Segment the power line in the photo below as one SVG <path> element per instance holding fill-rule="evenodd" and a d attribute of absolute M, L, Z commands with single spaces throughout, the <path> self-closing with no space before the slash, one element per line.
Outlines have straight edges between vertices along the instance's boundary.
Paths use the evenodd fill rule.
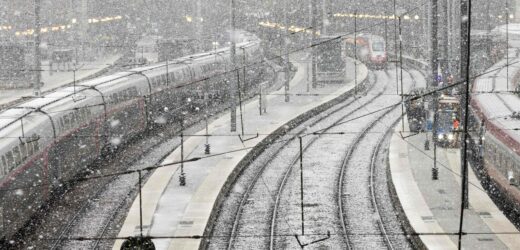
<path fill-rule="evenodd" d="M 459 235 L 459 232 L 426 232 L 404 233 L 394 233 L 390 232 L 385 234 L 381 233 L 369 233 L 355 232 L 344 234 L 346 233 L 337 233 L 331 232 L 329 233 L 306 233 L 305 236 L 325 236 L 329 235 L 340 236 L 381 236 L 385 235 L 398 236 L 455 236 Z M 173 236 L 144 236 L 150 239 L 193 239 L 197 240 L 200 239 L 223 238 L 229 238 L 233 237 L 242 238 L 268 238 L 272 236 L 269 234 L 239 234 L 234 236 L 228 235 L 195 235 Z M 105 240 L 109 241 L 116 240 L 125 240 L 129 237 L 69 237 L 58 240 L 73 241 L 96 241 Z M 495 232 L 463 231 L 462 235 L 466 236 L 475 235 L 520 235 L 520 232 L 501 231 Z M 274 237 L 289 237 L 302 236 L 298 234 L 275 234 Z M 38 241 L 54 241 L 59 239 L 53 238 L 39 238 Z"/>

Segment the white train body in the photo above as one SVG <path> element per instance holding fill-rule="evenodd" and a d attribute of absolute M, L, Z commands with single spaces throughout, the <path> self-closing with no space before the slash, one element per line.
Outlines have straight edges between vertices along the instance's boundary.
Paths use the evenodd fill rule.
<path fill-rule="evenodd" d="M 56 188 L 68 182 L 80 173 L 87 171 L 91 163 L 101 155 L 104 149 L 117 146 L 146 131 L 162 124 L 179 122 L 182 112 L 192 112 L 196 106 L 201 109 L 224 102 L 229 92 L 229 86 L 236 78 L 236 70 L 230 73 L 230 48 L 223 48 L 213 52 L 197 54 L 165 63 L 160 63 L 82 82 L 74 88 L 64 87 L 52 93 L 0 112 L 0 240 L 8 240 L 25 224 Z M 236 55 L 238 65 L 262 62 L 263 58 L 259 40 L 256 36 L 246 33 L 241 33 L 237 46 Z M 257 82 L 250 81 L 251 88 Z M 263 70 L 259 66 L 257 71 Z"/>

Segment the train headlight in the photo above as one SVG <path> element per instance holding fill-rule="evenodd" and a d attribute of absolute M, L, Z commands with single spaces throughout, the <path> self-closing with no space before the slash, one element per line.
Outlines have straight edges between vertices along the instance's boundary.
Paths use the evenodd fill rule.
<path fill-rule="evenodd" d="M 445 137 L 444 136 L 443 134 L 438 134 L 438 139 L 441 140 Z"/>
<path fill-rule="evenodd" d="M 448 134 L 447 138 L 448 136 L 448 140 L 452 141 L 454 139 L 454 135 L 450 133 L 451 134 Z"/>

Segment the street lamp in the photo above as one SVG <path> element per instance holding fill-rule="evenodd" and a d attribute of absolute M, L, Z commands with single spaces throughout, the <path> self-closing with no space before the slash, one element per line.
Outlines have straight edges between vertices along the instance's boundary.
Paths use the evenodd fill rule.
<path fill-rule="evenodd" d="M 179 185 L 181 186 L 185 186 L 186 184 L 186 176 L 184 172 L 184 162 L 183 164 L 184 158 L 184 128 L 185 130 L 184 124 L 186 119 L 186 115 L 189 113 L 186 111 L 182 111 L 181 114 L 181 162 L 179 180 Z M 188 103 L 184 106 L 189 106 L 191 102 L 191 98 L 187 98 L 186 102 Z"/>

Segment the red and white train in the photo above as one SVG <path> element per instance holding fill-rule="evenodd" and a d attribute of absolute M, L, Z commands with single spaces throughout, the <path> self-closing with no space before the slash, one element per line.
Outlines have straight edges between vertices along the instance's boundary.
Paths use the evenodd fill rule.
<path fill-rule="evenodd" d="M 383 37 L 371 34 L 358 34 L 355 38 L 352 36 L 348 36 L 344 39 L 345 41 L 345 50 L 347 56 L 354 57 L 356 52 L 357 59 L 364 63 L 368 66 L 373 68 L 380 69 L 386 68 L 387 63 L 388 59 L 386 47 L 386 43 Z"/>
<path fill-rule="evenodd" d="M 520 191 L 519 187 L 520 167 L 520 117 L 518 113 L 520 109 L 520 97 L 509 91 L 514 90 L 520 75 L 520 65 L 514 63 L 509 66 L 509 73 L 510 81 L 506 81 L 507 73 L 505 66 L 506 62 L 502 60 L 493 66 L 488 72 L 474 81 L 471 106 L 475 117 L 479 120 L 471 130 L 475 145 L 479 148 L 481 170 L 479 174 L 487 179 L 489 185 L 494 186 L 498 191 L 494 196 L 499 196 L 504 209 L 508 211 L 517 211 L 520 207 Z"/>
<path fill-rule="evenodd" d="M 71 180 L 79 173 L 90 172 L 91 163 L 101 155 L 105 148 L 115 147 L 148 130 L 165 123 L 178 124 L 183 113 L 195 111 L 194 103 L 201 102 L 211 107 L 225 102 L 229 92 L 230 80 L 237 78 L 235 73 L 228 74 L 231 61 L 229 48 L 223 48 L 209 53 L 203 53 L 177 59 L 168 63 L 163 62 L 82 82 L 74 87 L 63 87 L 51 93 L 16 106 L 0 111 L 0 244 L 10 240 L 17 231 L 24 226 L 57 188 Z M 257 63 L 264 60 L 259 38 L 246 32 L 236 44 L 242 49 L 236 51 L 238 58 L 244 58 L 244 64 Z M 257 74 L 262 74 L 262 66 L 248 71 Z M 255 81 L 245 87 L 254 88 Z M 259 79 L 256 75 L 250 79 Z"/>

